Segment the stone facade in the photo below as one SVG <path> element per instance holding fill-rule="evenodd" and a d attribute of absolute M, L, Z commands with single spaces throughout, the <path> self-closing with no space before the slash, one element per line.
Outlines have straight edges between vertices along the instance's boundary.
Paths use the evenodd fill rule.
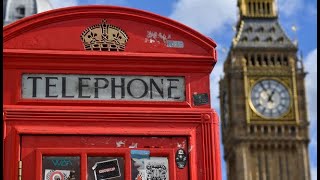
<path fill-rule="evenodd" d="M 49 1 L 50 0 L 3 0 L 3 25 L 6 25 L 16 21 L 22 18 L 45 11 L 53 9 L 52 8 L 52 7 Z"/>

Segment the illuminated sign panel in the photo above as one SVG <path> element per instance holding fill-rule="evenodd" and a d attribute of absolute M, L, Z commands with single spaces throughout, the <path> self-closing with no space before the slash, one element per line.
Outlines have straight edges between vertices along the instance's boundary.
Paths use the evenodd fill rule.
<path fill-rule="evenodd" d="M 185 82 L 184 77 L 153 76 L 134 76 L 94 75 L 49 74 L 48 74 L 22 74 L 22 97 L 26 99 L 56 99 L 60 100 L 64 99 L 99 100 L 124 100 L 153 101 L 185 101 Z"/>

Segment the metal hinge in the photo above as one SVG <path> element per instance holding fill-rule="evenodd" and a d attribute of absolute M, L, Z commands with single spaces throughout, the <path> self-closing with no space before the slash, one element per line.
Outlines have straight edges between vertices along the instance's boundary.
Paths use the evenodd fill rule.
<path fill-rule="evenodd" d="M 19 161 L 18 174 L 18 180 L 22 180 L 22 161 Z"/>

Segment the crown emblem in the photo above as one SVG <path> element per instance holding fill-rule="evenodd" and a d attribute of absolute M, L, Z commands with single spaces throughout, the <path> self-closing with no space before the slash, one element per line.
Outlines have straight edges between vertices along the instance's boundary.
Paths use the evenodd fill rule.
<path fill-rule="evenodd" d="M 97 24 L 89 27 L 84 30 L 80 36 L 84 46 L 85 50 L 100 51 L 124 51 L 128 38 L 127 34 L 121 29 L 120 28 L 113 25 L 107 24 L 105 19 L 103 19 L 101 24 Z"/>

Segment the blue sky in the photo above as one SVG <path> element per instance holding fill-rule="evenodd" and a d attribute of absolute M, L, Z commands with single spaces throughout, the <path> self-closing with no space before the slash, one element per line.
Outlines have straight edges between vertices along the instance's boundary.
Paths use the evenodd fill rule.
<path fill-rule="evenodd" d="M 231 44 L 232 39 L 235 33 L 233 29 L 238 17 L 238 13 L 236 4 L 237 0 L 50 0 L 53 7 L 56 8 L 79 5 L 98 4 L 124 6 L 149 11 L 170 18 L 187 25 L 212 38 L 218 45 L 218 62 L 211 75 L 211 100 L 213 108 L 220 112 L 219 103 L 217 98 L 218 94 L 218 82 L 223 72 L 222 65 Z M 317 78 L 316 74 L 317 70 L 317 0 L 277 0 L 279 15 L 279 20 L 288 37 L 294 41 L 298 40 L 299 56 L 301 52 L 303 58 L 305 69 L 308 73 L 306 77 L 306 82 L 309 120 L 310 122 L 310 136 L 311 140 L 309 146 L 311 172 L 312 180 L 317 180 Z M 226 180 L 225 175 L 225 165 L 222 157 L 222 162 L 223 176 L 223 180 Z M 295 26 L 297 30 L 293 31 L 291 26 Z"/>

